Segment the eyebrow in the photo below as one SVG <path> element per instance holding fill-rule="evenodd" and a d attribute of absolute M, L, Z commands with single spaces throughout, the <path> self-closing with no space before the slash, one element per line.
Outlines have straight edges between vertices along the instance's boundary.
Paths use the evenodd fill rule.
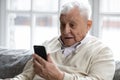
<path fill-rule="evenodd" d="M 70 19 L 70 23 L 77 24 L 75 21 L 71 20 Z"/>

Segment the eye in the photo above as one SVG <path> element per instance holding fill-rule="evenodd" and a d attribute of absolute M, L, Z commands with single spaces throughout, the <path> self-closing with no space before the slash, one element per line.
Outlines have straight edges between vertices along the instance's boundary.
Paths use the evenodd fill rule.
<path fill-rule="evenodd" d="M 64 28 L 66 24 L 64 23 L 60 23 L 60 27 L 63 28 Z"/>
<path fill-rule="evenodd" d="M 69 24 L 71 28 L 74 28 L 74 24 L 72 23 Z"/>
<path fill-rule="evenodd" d="M 66 25 L 64 23 L 60 23 L 62 24 L 60 25 L 64 27 Z"/>

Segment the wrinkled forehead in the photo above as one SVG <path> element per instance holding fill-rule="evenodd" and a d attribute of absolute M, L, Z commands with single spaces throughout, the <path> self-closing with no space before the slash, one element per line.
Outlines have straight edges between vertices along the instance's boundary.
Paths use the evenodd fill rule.
<path fill-rule="evenodd" d="M 73 8 L 68 11 L 64 13 L 62 13 L 61 12 L 60 17 L 71 17 L 69 18 L 74 17 L 79 17 L 80 16 L 80 12 L 79 9 L 75 8 Z"/>
<path fill-rule="evenodd" d="M 73 8 L 68 11 L 64 13 L 61 13 L 60 18 L 60 20 L 66 20 L 64 21 L 68 20 L 66 21 L 71 20 L 78 21 L 79 19 L 83 19 L 84 21 L 85 17 L 80 13 L 80 10 L 76 7 Z"/>

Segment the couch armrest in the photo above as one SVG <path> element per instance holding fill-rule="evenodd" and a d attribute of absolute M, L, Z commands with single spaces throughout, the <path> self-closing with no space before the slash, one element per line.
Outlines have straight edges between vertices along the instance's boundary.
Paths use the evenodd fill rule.
<path fill-rule="evenodd" d="M 116 67 L 114 76 L 113 80 L 120 80 L 120 61 L 116 61 Z"/>
<path fill-rule="evenodd" d="M 31 59 L 32 55 L 31 57 L 32 54 L 32 51 L 28 50 L 17 50 L 13 49 L 15 50 L 11 49 L 4 49 L 0 48 L 0 79 L 9 78 L 11 78 L 17 75 L 22 72 L 23 69 L 28 60 Z"/>

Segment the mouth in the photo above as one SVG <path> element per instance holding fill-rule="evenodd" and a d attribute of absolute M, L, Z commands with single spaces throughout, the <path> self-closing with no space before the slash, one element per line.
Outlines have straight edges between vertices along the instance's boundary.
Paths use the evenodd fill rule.
<path fill-rule="evenodd" d="M 64 37 L 64 39 L 73 39 L 73 37 Z"/>

